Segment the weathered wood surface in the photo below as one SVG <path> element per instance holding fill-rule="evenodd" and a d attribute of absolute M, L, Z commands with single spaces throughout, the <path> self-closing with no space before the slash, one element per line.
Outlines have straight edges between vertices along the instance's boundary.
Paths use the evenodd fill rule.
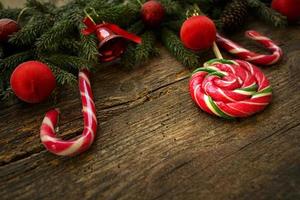
<path fill-rule="evenodd" d="M 39 126 L 46 111 L 53 106 L 59 106 L 62 111 L 60 130 L 66 138 L 80 134 L 82 126 L 81 104 L 77 90 L 63 90 L 56 105 L 51 101 L 38 105 L 31 106 L 18 102 L 8 105 L 0 105 L 0 199 L 114 199 L 145 200 L 165 199 L 300 199 L 300 97 L 299 93 L 300 85 L 300 30 L 298 25 L 283 30 L 273 29 L 263 24 L 252 23 L 248 28 L 256 29 L 278 41 L 285 53 L 283 60 L 276 66 L 261 68 L 270 80 L 274 90 L 274 98 L 271 105 L 263 112 L 247 119 L 228 121 L 211 116 L 198 109 L 192 101 L 188 92 L 188 80 L 190 71 L 176 61 L 162 48 L 160 57 L 137 69 L 126 71 L 119 66 L 112 66 L 93 74 L 92 81 L 99 123 L 99 130 L 94 144 L 88 152 L 73 158 L 61 158 L 48 153 L 41 144 L 39 138 Z M 254 50 L 264 50 L 258 45 L 245 39 L 241 32 L 230 37 Z M 209 55 L 204 55 L 203 60 L 209 60 Z"/>

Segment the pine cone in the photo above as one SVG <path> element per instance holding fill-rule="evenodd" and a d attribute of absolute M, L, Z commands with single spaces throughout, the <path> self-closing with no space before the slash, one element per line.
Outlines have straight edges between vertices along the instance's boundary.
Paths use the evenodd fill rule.
<path fill-rule="evenodd" d="M 231 31 L 235 30 L 245 23 L 248 13 L 248 7 L 246 1 L 237 0 L 233 0 L 233 1 L 227 4 L 220 18 L 221 25 L 223 30 L 227 31 Z"/>

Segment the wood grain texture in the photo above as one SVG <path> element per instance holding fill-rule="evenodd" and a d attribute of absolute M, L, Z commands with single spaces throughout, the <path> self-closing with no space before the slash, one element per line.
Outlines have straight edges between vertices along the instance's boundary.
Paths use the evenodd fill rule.
<path fill-rule="evenodd" d="M 92 76 L 92 81 L 99 124 L 99 131 L 95 142 L 88 152 L 73 158 L 63 158 L 52 155 L 45 150 L 39 141 L 39 126 L 46 111 L 53 106 L 61 107 L 62 113 L 60 131 L 63 137 L 69 138 L 80 134 L 82 127 L 81 104 L 77 90 L 62 90 L 60 98 L 55 106 L 51 100 L 40 105 L 30 106 L 19 102 L 15 102 L 0 106 L 0 199 L 100 199 L 111 200 L 116 199 L 127 200 L 214 199 L 300 199 L 300 97 L 299 93 L 300 85 L 300 31 L 299 26 L 292 26 L 285 30 L 273 29 L 263 24 L 251 23 L 249 27 L 268 35 L 280 44 L 285 54 L 283 60 L 278 64 L 271 67 L 261 68 L 270 80 L 274 90 L 274 98 L 271 105 L 263 112 L 249 118 L 232 121 L 223 120 L 207 114 L 198 109 L 191 99 L 188 92 L 188 80 L 190 71 L 180 64 L 161 47 L 161 57 L 152 60 L 149 64 L 127 72 L 117 65 L 100 70 Z M 261 47 L 251 41 L 245 40 L 242 32 L 229 37 L 255 51 L 264 51 Z M 203 61 L 210 58 L 202 56 Z"/>

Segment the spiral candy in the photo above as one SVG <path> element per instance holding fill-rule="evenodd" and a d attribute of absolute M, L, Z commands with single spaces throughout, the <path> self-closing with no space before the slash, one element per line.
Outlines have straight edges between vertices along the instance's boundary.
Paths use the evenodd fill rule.
<path fill-rule="evenodd" d="M 244 48 L 232 41 L 221 36 L 221 35 L 217 34 L 217 38 L 216 41 L 218 45 L 225 49 L 230 53 L 235 55 L 241 59 L 248 61 L 255 64 L 264 65 L 271 65 L 277 62 L 282 57 L 283 53 L 280 47 L 279 47 L 270 39 L 255 31 L 251 30 L 245 32 L 246 36 L 253 40 L 254 40 L 260 43 L 272 52 L 272 54 L 270 55 L 258 54 L 248 50 Z"/>
<path fill-rule="evenodd" d="M 80 71 L 78 77 L 79 75 L 79 88 L 81 96 L 82 104 L 83 109 L 82 109 L 84 120 L 84 129 L 82 133 L 79 137 L 69 140 L 63 140 L 57 137 L 55 131 L 55 127 L 58 122 L 59 113 L 59 109 L 54 109 L 47 112 L 45 116 L 41 126 L 40 133 L 41 140 L 44 146 L 51 152 L 57 155 L 64 156 L 73 156 L 78 154 L 86 150 L 90 147 L 94 140 L 96 134 L 97 128 L 97 122 L 95 105 L 93 100 L 93 96 L 89 79 L 87 71 Z"/>
<path fill-rule="evenodd" d="M 189 83 L 190 93 L 192 98 L 201 109 L 208 113 L 221 117 L 229 119 L 243 117 L 247 117 L 256 113 L 262 110 L 270 103 L 272 96 L 272 90 L 268 80 L 262 72 L 255 66 L 245 61 L 239 60 L 213 59 L 205 63 L 203 67 L 199 68 L 194 71 Z"/>

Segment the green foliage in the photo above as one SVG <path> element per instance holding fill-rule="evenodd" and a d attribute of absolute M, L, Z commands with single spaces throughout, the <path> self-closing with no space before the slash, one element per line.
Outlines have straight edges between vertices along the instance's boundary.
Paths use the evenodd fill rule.
<path fill-rule="evenodd" d="M 66 19 L 64 19 L 60 21 L 55 23 L 53 27 L 46 32 L 37 40 L 36 45 L 38 50 L 41 51 L 47 50 L 48 48 L 53 49 L 58 49 L 60 44 L 60 42 L 63 38 L 69 36 L 67 35 L 71 33 L 71 31 L 75 29 L 75 25 L 72 20 Z"/>
<path fill-rule="evenodd" d="M 162 31 L 162 33 L 161 38 L 164 45 L 176 58 L 177 60 L 181 62 L 184 66 L 193 68 L 199 66 L 199 56 L 194 53 L 190 51 L 185 48 L 180 40 L 176 34 L 170 30 L 166 28 L 165 27 Z"/>
<path fill-rule="evenodd" d="M 56 78 L 56 80 L 59 84 L 64 85 L 68 85 L 73 86 L 75 85 L 77 81 L 77 77 L 73 74 L 53 64 L 48 62 L 45 60 L 41 59 L 42 61 L 48 65 L 54 74 Z"/>
<path fill-rule="evenodd" d="M 35 43 L 36 39 L 40 37 L 44 31 L 45 32 L 52 24 L 54 22 L 50 19 L 46 20 L 45 17 L 47 18 L 47 14 L 44 18 L 44 16 L 38 16 L 32 17 L 26 25 L 19 31 L 10 38 L 10 43 L 11 43 L 17 46 L 29 46 Z"/>
<path fill-rule="evenodd" d="M 119 25 L 120 26 L 127 26 L 133 21 L 138 18 L 140 12 L 139 7 L 135 4 L 128 3 L 128 4 L 123 5 L 123 4 L 110 7 L 105 8 L 107 9 L 100 8 L 99 10 L 95 9 L 96 13 L 98 14 L 92 13 L 91 14 L 91 15 L 95 22 L 98 23 L 104 22 L 115 23 Z"/>
<path fill-rule="evenodd" d="M 0 19 L 5 18 L 11 18 L 9 19 L 17 20 L 17 18 L 21 9 L 0 9 Z"/>
<path fill-rule="evenodd" d="M 30 50 L 26 51 L 14 54 L 1 60 L 0 61 L 0 73 L 2 76 L 9 75 L 15 67 L 23 62 L 28 60 L 28 59 L 32 58 L 33 54 L 34 53 Z"/>
<path fill-rule="evenodd" d="M 142 33 L 145 29 L 145 26 L 143 22 L 141 21 L 143 20 L 138 20 L 138 21 L 131 25 L 128 29 L 129 32 L 133 33 L 138 34 Z"/>
<path fill-rule="evenodd" d="M 44 60 L 48 63 L 50 63 L 61 67 L 59 68 L 65 69 L 69 71 L 75 71 L 75 72 L 79 69 L 85 69 L 83 68 L 91 69 L 93 66 L 88 61 L 77 56 L 68 55 L 64 54 L 52 54 L 54 55 L 49 55 L 41 56 L 43 60 Z"/>
<path fill-rule="evenodd" d="M 247 0 L 248 4 L 258 16 L 268 23 L 276 27 L 283 27 L 287 25 L 287 18 L 274 10 L 268 7 L 262 2 L 258 0 Z"/>
<path fill-rule="evenodd" d="M 139 65 L 150 59 L 153 56 L 158 54 L 158 52 L 155 47 L 155 36 L 153 32 L 151 31 L 146 31 L 146 32 L 142 34 L 142 43 L 138 45 L 129 45 L 126 51 L 122 57 L 121 61 L 124 66 L 130 68 L 136 65 Z"/>
<path fill-rule="evenodd" d="M 182 14 L 183 10 L 178 2 L 171 0 L 160 0 L 160 1 L 164 8 L 167 15 L 178 15 Z"/>
<path fill-rule="evenodd" d="M 98 51 L 98 40 L 95 35 L 90 35 L 86 36 L 82 34 L 80 34 L 80 40 L 78 43 L 79 47 L 78 51 L 78 55 L 83 59 L 85 59 L 92 64 L 94 64 L 95 65 L 98 61 L 99 52 Z M 83 23 L 82 25 L 81 23 L 78 30 L 80 32 L 84 27 Z"/>

